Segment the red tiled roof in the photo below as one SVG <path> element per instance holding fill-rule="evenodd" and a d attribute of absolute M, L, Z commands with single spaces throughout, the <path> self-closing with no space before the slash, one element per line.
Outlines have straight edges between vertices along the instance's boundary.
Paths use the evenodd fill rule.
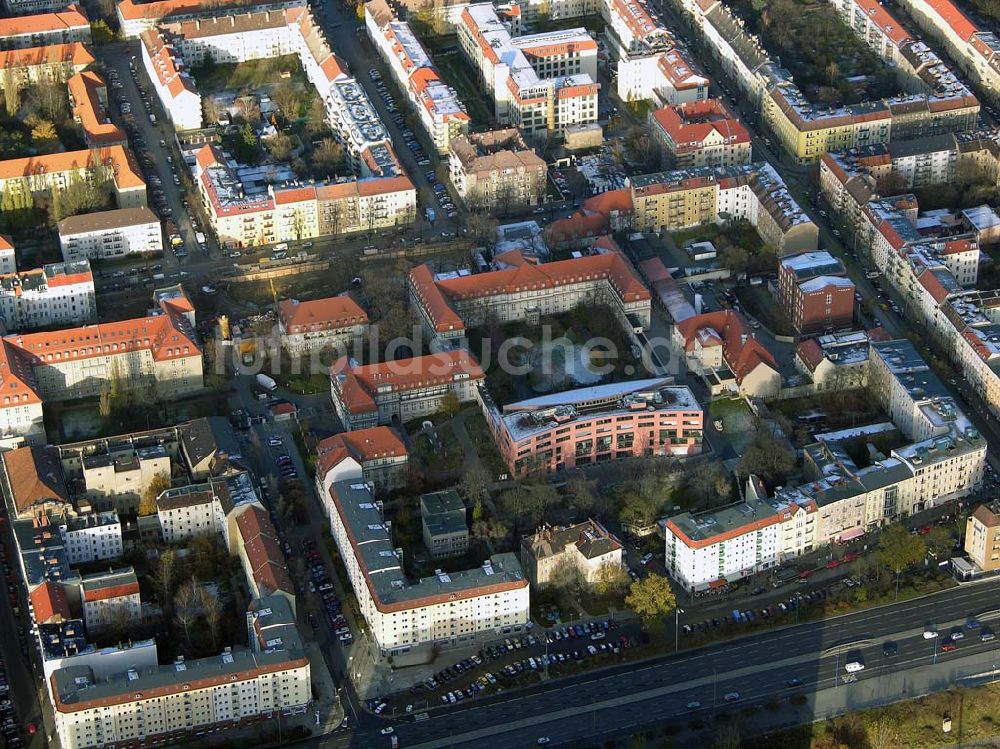
<path fill-rule="evenodd" d="M 52 500 L 69 502 L 69 495 L 57 450 L 51 447 L 27 446 L 8 451 L 1 455 L 15 508 L 18 513 L 24 512 L 37 502 Z"/>
<path fill-rule="evenodd" d="M 44 624 L 53 621 L 65 621 L 71 618 L 71 614 L 65 589 L 60 585 L 47 581 L 30 591 L 29 597 L 34 614 L 34 619 L 37 624 Z"/>
<path fill-rule="evenodd" d="M 94 58 L 83 43 L 79 42 L 62 43 L 37 47 L 7 50 L 0 50 L 0 68 L 7 69 L 12 69 L 64 63 L 71 65 L 76 69 L 81 70 L 94 62 Z"/>
<path fill-rule="evenodd" d="M 479 299 L 533 290 L 552 289 L 588 281 L 606 280 L 625 303 L 650 298 L 649 291 L 634 274 L 627 261 L 618 252 L 588 256 L 538 265 L 524 263 L 514 268 L 435 281 L 429 270 L 411 271 L 410 284 L 437 330 L 458 328 L 461 324 L 459 316 L 451 307 L 451 300 Z"/>
<path fill-rule="evenodd" d="M 280 591 L 294 596 L 294 588 L 273 526 L 266 512 L 258 506 L 250 504 L 237 518 L 237 526 L 246 558 L 254 579 L 261 591 L 261 595 Z"/>
<path fill-rule="evenodd" d="M 278 307 L 278 315 L 288 334 L 294 334 L 322 330 L 336 330 L 351 326 L 368 324 L 369 319 L 366 313 L 350 296 L 342 295 L 315 300 L 300 302 L 293 299 L 282 300 Z"/>
<path fill-rule="evenodd" d="M 85 591 L 84 596 L 85 602 L 91 602 L 107 600 L 129 596 L 137 595 L 141 592 L 137 580 L 136 582 L 104 587 L 100 587 Z"/>
<path fill-rule="evenodd" d="M 338 434 L 323 440 L 317 446 L 316 473 L 323 478 L 331 469 L 350 456 L 361 463 L 388 457 L 400 457 L 409 455 L 406 446 L 393 430 L 386 426 L 378 426 L 373 428 Z"/>
<path fill-rule="evenodd" d="M 89 27 L 89 21 L 76 4 L 71 4 L 63 10 L 49 13 L 0 19 L 0 38 L 10 37 L 29 34 L 43 34 L 47 32 L 58 32 L 70 29 Z"/>
<path fill-rule="evenodd" d="M 800 343 L 795 350 L 800 359 L 811 372 L 814 371 L 819 364 L 823 359 L 823 353 L 821 348 L 815 339 L 810 338 Z"/>
<path fill-rule="evenodd" d="M 744 319 L 736 311 L 729 309 L 697 315 L 676 323 L 676 329 L 684 338 L 689 348 L 699 331 L 709 329 L 719 333 L 723 347 L 723 357 L 728 367 L 733 373 L 737 383 L 741 383 L 743 379 L 761 365 L 777 370 L 773 355 L 755 338 L 747 333 Z"/>
<path fill-rule="evenodd" d="M 88 144 L 98 146 L 126 143 L 127 139 L 123 131 L 107 119 L 100 97 L 105 88 L 105 83 L 97 73 L 90 71 L 85 71 L 71 77 L 67 83 L 70 97 L 73 107 L 73 115 L 81 124 Z"/>
<path fill-rule="evenodd" d="M 373 395 L 377 390 L 388 387 L 391 391 L 411 391 L 453 382 L 457 375 L 465 375 L 472 380 L 480 380 L 486 375 L 472 354 L 459 350 L 430 354 L 413 358 L 375 364 L 351 367 L 347 358 L 343 357 L 332 365 L 330 371 L 340 389 L 342 402 L 351 413 L 364 413 L 374 410 L 376 406 Z"/>
<path fill-rule="evenodd" d="M 683 104 L 668 106 L 655 111 L 651 116 L 675 145 L 677 151 L 682 152 L 699 148 L 714 131 L 728 144 L 749 143 L 750 137 L 748 132 L 719 99 L 710 99 Z"/>
<path fill-rule="evenodd" d="M 947 0 L 927 0 L 926 4 L 940 16 L 946 24 L 952 28 L 956 35 L 964 41 L 966 41 L 979 30 L 958 8 L 955 4 Z"/>

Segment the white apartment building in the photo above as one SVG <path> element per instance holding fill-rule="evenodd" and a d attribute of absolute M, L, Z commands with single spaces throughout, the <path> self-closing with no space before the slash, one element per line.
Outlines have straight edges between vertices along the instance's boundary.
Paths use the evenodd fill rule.
<path fill-rule="evenodd" d="M 791 515 L 790 508 L 780 508 L 762 499 L 753 499 L 712 511 L 695 514 L 686 513 L 668 518 L 665 523 L 665 565 L 669 574 L 687 590 L 703 590 L 714 584 L 736 581 L 778 565 L 783 557 L 781 523 L 786 510 Z"/>
<path fill-rule="evenodd" d="M 165 543 L 175 544 L 199 535 L 220 534 L 227 548 L 235 551 L 235 528 L 236 516 L 242 508 L 261 505 L 248 473 L 242 472 L 223 477 L 210 479 L 205 482 L 167 489 L 159 495 L 156 501 L 161 537 Z"/>
<path fill-rule="evenodd" d="M 66 518 L 58 527 L 70 566 L 97 561 L 116 559 L 122 555 L 123 549 L 121 522 L 116 511 L 108 511 L 80 515 Z"/>
<path fill-rule="evenodd" d="M 399 654 L 415 649 L 472 643 L 480 635 L 494 636 L 499 631 L 521 630 L 529 621 L 529 584 L 513 554 L 498 554 L 477 568 L 451 573 L 440 572 L 415 582 L 406 578 L 388 530 L 367 485 L 362 482 L 345 481 L 333 484 L 329 489 L 332 505 L 330 516 L 331 530 L 374 644 L 383 655 Z"/>
<path fill-rule="evenodd" d="M 399 360 L 361 366 L 344 356 L 330 367 L 331 395 L 335 408 L 345 428 L 350 431 L 388 424 L 396 420 L 405 423 L 437 412 L 441 407 L 443 397 L 452 392 L 461 403 L 476 402 L 478 398 L 476 385 L 485 378 L 485 373 L 471 354 L 461 349 Z"/>
<path fill-rule="evenodd" d="M 190 75 L 165 34 L 160 29 L 154 28 L 142 33 L 139 46 L 143 65 L 152 84 L 154 92 L 171 122 L 177 130 L 189 130 L 201 128 L 203 121 L 201 98 Z"/>
<path fill-rule="evenodd" d="M 3 5 L 6 12 L 12 15 L 17 15 L 40 14 L 58 11 L 66 7 L 66 3 L 61 0 L 3 0 Z"/>
<path fill-rule="evenodd" d="M 72 42 L 91 43 L 91 30 L 89 20 L 76 3 L 64 6 L 60 3 L 54 12 L 0 19 L 0 50 L 35 47 L 54 44 L 67 44 Z"/>
<path fill-rule="evenodd" d="M 365 3 L 365 23 L 369 37 L 389 66 L 398 85 L 407 96 L 424 129 L 440 153 L 447 153 L 451 139 L 468 132 L 470 118 L 456 92 L 441 79 L 428 54 L 408 23 L 398 20 L 386 0 L 371 0 Z"/>
<path fill-rule="evenodd" d="M 159 218 L 147 207 L 119 209 L 69 217 L 60 221 L 58 225 L 60 245 L 64 261 L 69 262 L 86 259 L 112 259 L 131 254 L 156 253 L 163 253 L 163 231 Z"/>
<path fill-rule="evenodd" d="M 55 671 L 51 678 L 52 684 L 55 730 L 64 749 L 97 749 L 155 740 L 170 744 L 195 740 L 197 734 L 211 729 L 231 727 L 246 720 L 273 719 L 277 711 L 302 710 L 312 699 L 310 664 L 299 643 L 295 642 L 293 647 L 256 651 L 227 648 L 220 656 L 159 666 L 136 667 L 106 679 L 97 679 L 89 666 L 73 666 Z"/>
<path fill-rule="evenodd" d="M 699 101 L 708 98 L 710 80 L 693 65 L 693 56 L 666 27 L 660 18 L 644 0 L 600 0 L 599 9 L 606 24 L 606 36 L 617 64 L 617 92 L 624 101 L 650 100 L 658 107 Z"/>
<path fill-rule="evenodd" d="M 39 269 L 0 275 L 0 318 L 5 332 L 24 331 L 41 328 L 87 324 L 97 320 L 95 288 L 89 260 L 71 263 L 49 264 Z"/>
<path fill-rule="evenodd" d="M 140 591 L 137 577 L 132 566 L 116 570 L 86 575 L 81 578 L 79 585 L 84 618 L 88 631 L 95 632 L 115 626 L 135 625 L 141 622 L 142 617 Z"/>
<path fill-rule="evenodd" d="M 486 91 L 494 97 L 495 115 L 499 123 L 518 126 L 529 139 L 561 134 L 567 126 L 596 122 L 598 116 L 597 43 L 584 28 L 556 31 L 518 37 L 512 36 L 511 27 L 502 21 L 492 3 L 477 3 L 464 8 L 458 28 L 459 45 L 477 71 Z"/>
<path fill-rule="evenodd" d="M 547 186 L 548 166 L 525 141 L 516 127 L 497 130 L 469 134 L 452 140 L 449 145 L 449 174 L 452 184 L 470 209 L 479 208 L 504 212 L 518 208 L 535 206 L 543 199 Z"/>

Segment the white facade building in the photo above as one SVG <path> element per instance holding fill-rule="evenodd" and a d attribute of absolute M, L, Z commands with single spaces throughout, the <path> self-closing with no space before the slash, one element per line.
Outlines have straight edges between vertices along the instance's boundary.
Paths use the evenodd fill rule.
<path fill-rule="evenodd" d="M 82 515 L 66 519 L 59 527 L 59 532 L 62 538 L 69 564 L 76 565 L 96 561 L 116 559 L 123 554 L 122 532 L 121 525 L 117 512 L 109 511 Z"/>
<path fill-rule="evenodd" d="M 131 254 L 150 253 L 163 253 L 163 230 L 159 219 L 148 207 L 120 209 L 68 217 L 58 223 L 60 245 L 64 260 L 68 262 L 86 259 L 112 259 Z"/>
<path fill-rule="evenodd" d="M 123 569 L 83 576 L 79 584 L 84 617 L 87 628 L 91 632 L 118 626 L 124 627 L 140 623 L 142 618 L 140 591 L 137 577 L 133 568 L 129 567 Z"/>
<path fill-rule="evenodd" d="M 529 621 L 529 584 L 513 554 L 497 554 L 477 568 L 447 574 L 443 571 L 414 583 L 406 578 L 388 530 L 366 483 L 347 481 L 333 484 L 329 489 L 332 506 L 330 517 L 331 530 L 374 644 L 385 655 L 402 653 L 415 649 L 472 643 L 480 635 L 494 636 L 497 630 L 521 630 Z"/>
<path fill-rule="evenodd" d="M 48 327 L 80 325 L 95 322 L 97 318 L 95 287 L 89 262 L 84 260 L 79 262 L 46 265 L 39 269 L 0 275 L 0 319 L 6 332 L 23 331 Z"/>

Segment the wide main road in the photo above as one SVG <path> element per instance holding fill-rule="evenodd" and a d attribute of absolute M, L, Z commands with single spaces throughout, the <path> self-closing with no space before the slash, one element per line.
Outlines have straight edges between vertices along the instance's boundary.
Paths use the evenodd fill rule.
<path fill-rule="evenodd" d="M 980 642 L 979 631 L 963 629 L 968 617 L 975 616 L 987 626 L 1000 623 L 999 581 L 971 585 L 918 599 L 822 621 L 791 626 L 709 646 L 656 662 L 624 666 L 556 681 L 511 696 L 501 695 L 457 708 L 433 711 L 429 720 L 395 723 L 401 746 L 430 748 L 477 745 L 488 741 L 492 749 L 531 746 L 538 737 L 547 736 L 555 744 L 593 738 L 610 733 L 626 734 L 644 725 L 691 714 L 706 714 L 793 693 L 809 695 L 824 689 L 842 696 L 876 692 L 886 701 L 902 695 L 920 672 L 927 670 L 952 681 L 957 668 L 968 661 L 970 669 L 1000 663 L 1000 641 Z M 386 723 L 367 717 L 352 735 L 325 741 L 323 746 L 384 746 L 389 743 L 378 732 Z M 940 642 L 954 627 L 965 630 L 956 652 L 941 652 Z M 847 661 L 863 661 L 865 669 L 851 678 L 845 671 Z M 893 657 L 882 654 L 885 641 L 895 642 L 898 651 Z M 939 637 L 928 640 L 922 635 L 928 627 L 939 631 Z M 729 706 L 724 696 L 738 691 L 740 700 Z M 789 687 L 790 679 L 801 683 Z M 699 708 L 687 708 L 696 701 Z"/>

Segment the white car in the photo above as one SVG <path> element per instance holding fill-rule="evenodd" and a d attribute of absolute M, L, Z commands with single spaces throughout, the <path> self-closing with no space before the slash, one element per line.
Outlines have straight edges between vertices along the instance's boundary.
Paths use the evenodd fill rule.
<path fill-rule="evenodd" d="M 853 661 L 845 664 L 845 670 L 849 673 L 855 673 L 864 670 L 865 666 L 864 664 L 858 661 Z"/>
<path fill-rule="evenodd" d="M 394 727 L 390 726 L 382 729 L 381 729 L 380 733 L 383 735 L 389 735 L 393 733 L 394 733 Z"/>
<path fill-rule="evenodd" d="M 742 698 L 739 692 L 729 692 L 724 695 L 725 702 L 730 703 L 738 701 Z"/>
<path fill-rule="evenodd" d="M 687 704 L 687 710 L 697 710 L 701 708 L 701 703 L 698 701 L 692 701 Z"/>
<path fill-rule="evenodd" d="M 923 632 L 923 638 L 926 640 L 934 639 L 938 636 L 938 632 L 932 629 L 928 629 Z"/>

